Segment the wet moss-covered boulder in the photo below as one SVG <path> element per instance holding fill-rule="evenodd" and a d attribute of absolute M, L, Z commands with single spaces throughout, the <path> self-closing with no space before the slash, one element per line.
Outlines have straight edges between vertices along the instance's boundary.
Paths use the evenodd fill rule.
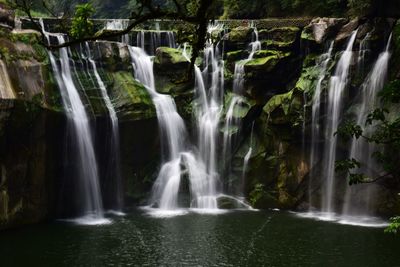
<path fill-rule="evenodd" d="M 253 30 L 251 27 L 239 26 L 240 27 L 233 28 L 228 34 L 228 40 L 231 42 L 249 42 L 251 41 L 251 37 Z"/>
<path fill-rule="evenodd" d="M 262 39 L 270 39 L 275 41 L 284 42 L 295 42 L 300 32 L 300 28 L 296 27 L 280 27 L 278 28 L 267 29 L 261 30 L 259 32 L 259 38 Z"/>
<path fill-rule="evenodd" d="M 245 49 L 249 46 L 248 45 L 252 40 L 252 38 L 253 28 L 246 26 L 241 26 L 234 28 L 228 33 L 224 36 L 225 44 L 226 49 L 231 50 L 240 50 Z"/>
<path fill-rule="evenodd" d="M 169 73 L 187 70 L 188 66 L 189 68 L 190 63 L 183 55 L 181 50 L 173 48 L 165 47 L 159 47 L 156 51 L 156 55 L 154 61 L 155 66 L 160 72 Z"/>
<path fill-rule="evenodd" d="M 257 52 L 256 56 L 251 60 L 247 61 L 244 65 L 245 71 L 245 76 L 246 80 L 251 81 L 258 81 L 256 80 L 269 81 L 276 80 L 276 74 L 281 73 L 288 69 L 289 66 L 287 65 L 289 57 L 290 57 L 290 53 L 285 53 L 281 54 L 279 53 L 273 54 L 269 54 L 269 52 L 265 52 L 266 57 L 260 57 L 264 52 Z"/>
<path fill-rule="evenodd" d="M 111 100 L 116 110 L 117 114 L 121 121 L 128 120 L 143 120 L 155 117 L 155 108 L 152 101 L 150 96 L 146 88 L 139 82 L 133 78 L 132 74 L 128 72 L 120 71 L 112 74 L 112 85 L 111 92 L 109 92 Z"/>
<path fill-rule="evenodd" d="M 262 40 L 262 46 L 267 49 L 287 51 L 291 51 L 294 47 L 295 44 L 298 40 L 300 33 L 300 29 L 297 27 L 281 27 L 279 28 L 267 29 L 259 31 L 260 40 Z"/>
<path fill-rule="evenodd" d="M 265 113 L 265 117 L 270 119 L 270 123 L 277 125 L 286 124 L 295 125 L 302 118 L 299 118 L 299 111 L 301 111 L 303 103 L 302 104 L 303 93 L 297 89 L 294 89 L 286 93 L 275 95 L 267 102 L 263 108 L 263 112 Z"/>
<path fill-rule="evenodd" d="M 244 59 L 248 58 L 249 54 L 250 53 L 246 50 L 236 50 L 234 51 L 230 51 L 226 53 L 226 64 L 225 64 L 228 69 L 233 72 L 234 71 L 234 67 L 237 62 Z"/>

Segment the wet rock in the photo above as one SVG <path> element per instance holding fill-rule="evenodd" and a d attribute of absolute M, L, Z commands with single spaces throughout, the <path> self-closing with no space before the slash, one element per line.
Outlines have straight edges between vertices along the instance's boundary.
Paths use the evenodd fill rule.
<path fill-rule="evenodd" d="M 189 67 L 190 63 L 183 55 L 181 50 L 173 48 L 163 47 L 159 47 L 156 51 L 156 56 L 154 62 L 157 68 L 165 72 L 170 72 L 186 70 Z"/>
<path fill-rule="evenodd" d="M 359 19 L 357 18 L 355 18 L 342 27 L 337 35 L 335 39 L 335 42 L 340 43 L 344 42 L 346 40 L 351 36 L 352 32 L 358 28 L 359 24 Z"/>
<path fill-rule="evenodd" d="M 4 3 L 0 3 L 0 24 L 4 24 L 9 26 L 14 27 L 14 24 L 15 14 L 14 10 L 8 8 Z"/>
<path fill-rule="evenodd" d="M 279 42 L 295 42 L 300 32 L 300 28 L 296 27 L 278 27 L 280 28 L 264 29 L 259 31 L 259 38 L 262 39 L 268 39 Z"/>
<path fill-rule="evenodd" d="M 341 18 L 316 18 L 311 21 L 310 25 L 305 27 L 302 33 L 302 39 L 313 40 L 317 43 L 322 44 L 326 40 L 332 38 L 338 31 L 348 20 Z"/>
<path fill-rule="evenodd" d="M 113 85 L 111 89 L 110 96 L 112 102 L 121 121 L 129 120 L 133 121 L 138 120 L 143 120 L 155 117 L 155 108 L 153 104 L 150 96 L 146 88 L 134 78 L 132 74 L 128 72 L 121 71 L 113 73 Z"/>

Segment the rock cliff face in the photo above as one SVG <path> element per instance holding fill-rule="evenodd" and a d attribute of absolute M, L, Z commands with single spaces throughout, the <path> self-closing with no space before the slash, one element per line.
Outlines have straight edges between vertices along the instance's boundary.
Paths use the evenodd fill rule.
<path fill-rule="evenodd" d="M 245 196 L 257 208 L 282 208 L 293 209 L 304 204 L 310 170 L 319 166 L 311 166 L 307 155 L 310 144 L 303 141 L 310 136 L 310 117 L 312 98 L 319 75 L 315 66 L 317 58 L 324 50 L 328 40 L 335 40 L 334 62 L 328 67 L 332 70 L 346 40 L 354 29 L 359 28 L 355 48 L 370 33 L 371 55 L 369 65 L 380 51 L 395 21 L 379 19 L 365 21 L 327 18 L 317 18 L 306 27 L 300 26 L 264 27 L 258 27 L 261 49 L 244 64 L 244 79 L 243 104 L 236 109 L 235 116 L 242 121 L 241 128 L 235 133 L 239 136 L 233 146 L 232 163 L 232 180 L 242 177 L 242 165 L 250 144 L 254 148 L 249 160 L 244 187 Z M 15 31 L 6 26 L 0 28 L 0 55 L 11 85 L 6 87 L 4 78 L 0 79 L 1 88 L 7 87 L 9 96 L 0 98 L 0 229 L 30 223 L 38 222 L 60 216 L 61 195 L 73 189 L 64 188 L 69 175 L 63 171 L 68 163 L 64 155 L 68 148 L 64 147 L 66 118 L 61 102 L 60 93 L 51 69 L 47 52 L 37 41 L 37 32 L 30 30 Z M 126 200 L 130 203 L 140 203 L 145 200 L 158 171 L 160 150 L 157 121 L 154 107 L 145 87 L 134 79 L 128 48 L 124 44 L 111 41 L 99 41 L 90 45 L 95 48 L 94 60 L 101 63 L 98 68 L 119 119 L 121 137 L 121 161 Z M 176 101 L 179 113 L 191 124 L 193 112 L 194 82 L 184 80 L 188 64 L 180 49 L 161 47 L 156 50 L 154 64 L 156 87 L 159 92 L 172 95 Z M 107 110 L 97 88 L 92 82 L 86 66 L 78 52 L 72 52 L 77 77 L 82 85 L 79 92 L 86 96 L 85 103 L 92 116 L 98 157 L 101 166 L 107 152 L 104 147 L 110 127 L 107 117 Z M 230 29 L 222 38 L 224 45 L 226 103 L 223 110 L 227 110 L 232 92 L 235 62 L 248 58 L 248 45 L 252 40 L 253 28 L 241 25 Z M 386 189 L 383 215 L 400 211 L 399 198 L 393 193 L 400 187 L 396 184 L 392 191 Z M 352 91 L 357 90 L 362 78 L 357 79 L 356 63 L 353 64 Z M 13 26 L 13 16 L 0 11 L 0 22 L 4 21 L 9 25 Z M 397 61 L 391 76 L 399 78 L 400 69 Z M 399 27 L 397 23 L 394 38 L 398 54 Z M 101 176 L 103 187 L 107 186 L 105 178 Z M 78 46 L 71 51 L 80 51 Z"/>

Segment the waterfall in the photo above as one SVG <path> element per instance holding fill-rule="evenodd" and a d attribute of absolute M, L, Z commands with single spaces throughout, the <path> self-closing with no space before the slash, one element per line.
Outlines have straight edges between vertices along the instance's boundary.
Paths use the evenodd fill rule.
<path fill-rule="evenodd" d="M 390 57 L 389 49 L 392 35 L 390 35 L 384 50 L 378 57 L 371 71 L 367 76 L 366 79 L 361 87 L 361 103 L 359 111 L 357 112 L 356 123 L 359 125 L 364 125 L 368 115 L 374 108 L 379 107 L 378 98 L 378 93 L 383 87 L 387 77 L 388 68 Z M 355 185 L 353 186 L 347 186 L 343 208 L 343 214 L 348 215 L 368 215 L 370 210 L 371 200 L 373 196 L 373 190 L 375 185 Z M 362 165 L 359 172 L 371 177 L 379 176 L 379 169 L 371 154 L 378 149 L 377 145 L 374 143 L 369 143 L 361 138 L 359 139 L 353 139 L 350 151 L 350 157 L 360 161 Z M 359 197 L 364 200 L 362 205 L 360 207 L 359 203 L 353 203 L 357 201 L 356 196 L 361 194 L 363 196 Z M 364 134 L 371 132 L 371 127 L 364 128 Z"/>
<path fill-rule="evenodd" d="M 323 170 L 326 170 L 326 182 L 322 197 L 322 207 L 323 211 L 328 213 L 329 218 L 334 210 L 333 200 L 335 197 L 335 167 L 337 144 L 337 137 L 334 135 L 337 130 L 341 116 L 343 106 L 344 92 L 348 83 L 348 78 L 353 57 L 353 45 L 358 31 L 354 31 L 349 39 L 346 49 L 341 56 L 337 64 L 334 75 L 331 77 L 328 91 L 327 108 L 327 113 L 329 116 L 326 127 L 325 132 L 324 159 Z"/>
<path fill-rule="evenodd" d="M 137 33 L 136 40 L 137 38 L 136 42 L 138 48 L 139 47 L 144 50 L 145 48 L 145 35 L 144 31 L 141 31 Z"/>
<path fill-rule="evenodd" d="M 7 68 L 4 62 L 0 58 L 0 99 L 14 99 L 17 97 L 16 96 L 13 89 L 7 69 Z"/>
<path fill-rule="evenodd" d="M 250 51 L 249 55 L 247 59 L 236 61 L 234 69 L 233 92 L 234 94 L 229 104 L 225 117 L 225 123 L 223 135 L 223 151 L 222 155 L 224 160 L 229 164 L 230 162 L 232 143 L 232 136 L 235 132 L 231 129 L 240 129 L 240 121 L 234 117 L 234 112 L 236 105 L 239 105 L 242 101 L 241 97 L 237 95 L 243 94 L 244 84 L 244 77 L 245 75 L 244 66 L 247 62 L 251 60 L 256 52 L 261 49 L 261 44 L 258 37 L 258 31 L 253 25 L 252 41 L 249 45 Z"/>
<path fill-rule="evenodd" d="M 104 28 L 104 29 L 114 31 L 121 31 L 127 29 L 127 28 L 129 25 L 129 20 L 125 19 L 110 19 L 112 20 L 107 20 L 105 25 Z M 129 34 L 125 34 L 121 36 L 121 42 L 127 44 L 131 43 L 130 42 L 130 39 Z"/>
<path fill-rule="evenodd" d="M 136 40 L 136 46 L 141 48 L 146 51 L 151 55 L 155 55 L 156 49 L 161 46 L 166 46 L 172 48 L 176 48 L 176 46 L 175 35 L 173 31 L 163 31 L 159 30 L 159 26 L 158 26 L 156 31 L 144 31 L 142 30 L 137 33 Z M 148 39 L 148 43 L 146 43 L 146 36 L 148 36 L 147 41 Z"/>
<path fill-rule="evenodd" d="M 369 43 L 371 35 L 371 34 L 372 33 L 368 32 L 365 37 L 361 40 L 359 47 L 357 62 L 357 69 L 359 74 L 363 75 L 364 73 L 365 64 L 365 60 L 367 56 L 370 51 Z"/>
<path fill-rule="evenodd" d="M 72 128 L 73 139 L 75 143 L 73 144 L 77 149 L 77 159 L 76 163 L 80 185 L 79 189 L 82 202 L 81 213 L 83 217 L 76 220 L 78 223 L 89 224 L 108 223 L 110 220 L 104 219 L 103 208 L 99 180 L 97 163 L 95 155 L 91 131 L 89 123 L 89 119 L 83 103 L 80 97 L 77 89 L 73 81 L 71 70 L 69 54 L 68 49 L 64 47 L 59 49 L 59 53 L 60 69 L 58 65 L 55 57 L 51 51 L 48 52 L 55 77 L 60 89 L 63 104 L 64 108 L 67 113 L 68 122 Z M 59 44 L 65 43 L 65 37 L 61 34 L 52 34 L 45 31 L 43 20 L 39 20 L 48 42 L 51 36 L 56 37 Z"/>
<path fill-rule="evenodd" d="M 248 166 L 249 161 L 253 151 L 253 143 L 254 125 L 254 121 L 253 121 L 251 129 L 249 149 L 244 158 L 243 163 L 242 175 L 241 188 L 240 192 L 243 193 L 244 189 L 246 174 Z"/>
<path fill-rule="evenodd" d="M 172 48 L 176 48 L 176 44 L 174 32 L 172 31 L 168 31 L 166 32 L 167 36 L 167 43 L 168 47 Z"/>
<path fill-rule="evenodd" d="M 153 68 L 153 63 L 150 56 L 145 53 L 143 49 L 136 47 L 128 47 L 131 54 L 135 78 L 145 85 L 152 98 L 156 108 L 157 117 L 159 122 L 161 140 L 163 148 L 163 163 L 153 187 L 151 202 L 152 205 L 158 205 L 159 210 L 163 212 L 177 211 L 180 206 L 178 202 L 180 184 L 183 175 L 187 175 L 190 185 L 191 198 L 190 207 L 204 209 L 217 209 L 217 198 L 212 179 L 209 174 L 207 167 L 199 156 L 188 150 L 188 134 L 183 120 L 177 112 L 174 100 L 171 96 L 158 93 L 155 88 Z"/>
<path fill-rule="evenodd" d="M 217 152 L 218 146 L 217 148 L 218 129 L 220 118 L 222 111 L 222 106 L 224 82 L 224 72 L 223 74 L 224 65 L 218 46 L 214 46 L 213 44 L 207 43 L 204 53 L 204 68 L 200 75 L 199 70 L 196 71 L 195 80 L 196 78 L 197 108 L 196 112 L 197 120 L 198 142 L 199 153 L 200 159 L 204 162 L 209 179 L 209 195 L 215 195 L 216 193 L 217 181 L 219 180 L 219 176 L 217 168 L 217 161 L 218 157 Z M 216 208 L 216 203 L 209 207 L 210 208 Z"/>
<path fill-rule="evenodd" d="M 310 172 L 309 195 L 309 200 L 310 208 L 312 203 L 311 194 L 312 190 L 311 187 L 312 181 L 315 175 L 313 168 L 316 164 L 321 155 L 319 149 L 320 145 L 321 131 L 320 119 L 321 113 L 320 114 L 322 91 L 322 84 L 326 76 L 328 66 L 331 61 L 332 54 L 334 42 L 332 41 L 330 44 L 327 52 L 321 55 L 317 61 L 317 66 L 320 70 L 318 79 L 315 91 L 313 97 L 311 125 L 311 141 L 310 162 L 311 174 Z"/>
<path fill-rule="evenodd" d="M 231 100 L 225 116 L 225 122 L 223 136 L 223 154 L 222 154 L 224 159 L 230 161 L 228 160 L 231 156 L 231 152 L 232 136 L 234 133 L 234 131 L 238 129 L 238 124 L 239 124 L 238 120 L 234 117 L 234 107 L 242 101 L 241 97 L 234 95 Z"/>
<path fill-rule="evenodd" d="M 108 164 L 110 170 L 110 175 L 115 179 L 116 183 L 116 207 L 118 211 L 121 211 L 123 207 L 123 197 L 122 182 L 120 166 L 120 155 L 119 124 L 117 114 L 108 95 L 106 87 L 98 72 L 97 67 L 90 50 L 89 44 L 87 42 L 85 43 L 87 58 L 90 63 L 99 88 L 106 107 L 108 111 L 112 129 L 111 129 L 110 156 Z"/>

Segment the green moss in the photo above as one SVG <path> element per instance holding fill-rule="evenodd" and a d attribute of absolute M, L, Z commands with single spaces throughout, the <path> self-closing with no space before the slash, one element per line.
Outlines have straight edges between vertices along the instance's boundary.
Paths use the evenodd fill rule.
<path fill-rule="evenodd" d="M 110 96 L 118 114 L 122 119 L 131 120 L 147 119 L 155 116 L 155 109 L 150 96 L 146 88 L 141 83 L 134 79 L 131 73 L 122 71 L 112 73 L 113 85 Z"/>
<path fill-rule="evenodd" d="M 229 41 L 234 42 L 244 42 L 248 41 L 251 37 L 251 32 L 252 34 L 253 29 L 249 27 L 239 26 L 240 27 L 233 28 L 229 33 Z"/>
<path fill-rule="evenodd" d="M 231 51 L 226 53 L 226 59 L 229 64 L 248 57 L 248 51 L 244 50 L 238 50 L 234 51 Z"/>
<path fill-rule="evenodd" d="M 284 57 L 284 53 L 280 51 L 276 50 L 259 50 L 254 54 L 254 58 L 262 58 L 272 56 Z"/>
<path fill-rule="evenodd" d="M 165 64 L 165 63 L 169 64 L 173 64 L 186 63 L 188 62 L 186 58 L 182 55 L 182 51 L 178 49 L 166 47 L 159 47 L 157 50 L 156 54 L 155 63 L 158 64 Z"/>
<path fill-rule="evenodd" d="M 263 46 L 268 48 L 269 49 L 282 50 L 286 50 L 290 48 L 291 48 L 294 42 L 290 41 L 288 42 L 284 42 L 272 40 L 266 40 L 262 42 L 262 44 Z"/>
<path fill-rule="evenodd" d="M 310 30 L 306 28 L 302 31 L 301 36 L 300 38 L 304 40 L 313 41 L 315 41 L 314 37 L 310 31 Z"/>
<path fill-rule="evenodd" d="M 285 115 L 288 115 L 290 106 L 292 101 L 293 94 L 293 90 L 290 91 L 286 93 L 273 96 L 267 103 L 264 107 L 263 110 L 265 113 L 270 114 L 279 107 L 282 108 L 283 111 Z"/>
<path fill-rule="evenodd" d="M 298 27 L 277 27 L 279 28 L 274 28 L 266 30 L 260 30 L 259 34 L 260 34 L 261 37 L 264 37 L 264 39 L 269 39 L 278 42 L 288 43 L 292 43 L 295 42 L 297 37 L 300 30 Z"/>
<path fill-rule="evenodd" d="M 306 67 L 302 69 L 302 71 L 301 75 L 296 83 L 296 88 L 300 91 L 308 93 L 311 95 L 313 94 L 316 86 L 316 83 L 320 74 L 320 69 L 314 66 L 310 67 Z"/>

